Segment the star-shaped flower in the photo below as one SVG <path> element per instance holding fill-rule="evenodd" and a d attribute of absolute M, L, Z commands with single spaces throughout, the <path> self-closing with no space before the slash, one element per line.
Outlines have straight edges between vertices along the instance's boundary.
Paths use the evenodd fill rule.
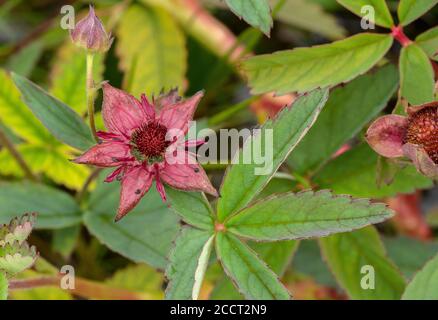
<path fill-rule="evenodd" d="M 166 201 L 165 191 L 162 182 L 174 188 L 186 191 L 196 191 L 205 192 L 217 197 L 217 192 L 210 182 L 202 167 L 197 163 L 195 155 L 189 152 L 186 148 L 202 144 L 205 141 L 191 140 L 185 141 L 185 137 L 197 106 L 204 93 L 200 92 L 184 101 L 178 96 L 177 91 L 173 90 L 150 103 L 143 93 L 141 101 L 121 90 L 114 88 L 106 82 L 103 86 L 103 100 L 102 113 L 105 126 L 108 132 L 98 132 L 98 136 L 102 141 L 74 160 L 75 163 L 90 164 L 101 167 L 118 167 L 115 171 L 108 176 L 105 181 L 110 182 L 117 178 L 121 183 L 120 203 L 116 218 L 117 222 L 136 206 L 155 180 L 157 189 L 164 201 Z"/>

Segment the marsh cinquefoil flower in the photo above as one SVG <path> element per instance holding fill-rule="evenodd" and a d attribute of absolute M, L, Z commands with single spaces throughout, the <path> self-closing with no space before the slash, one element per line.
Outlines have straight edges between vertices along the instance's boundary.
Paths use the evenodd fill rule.
<path fill-rule="evenodd" d="M 85 18 L 81 20 L 76 24 L 74 29 L 70 33 L 72 41 L 77 45 L 85 49 L 90 52 L 104 52 L 108 50 L 112 44 L 113 38 L 107 34 L 100 20 L 96 15 L 93 7 L 90 4 L 89 14 Z"/>
<path fill-rule="evenodd" d="M 196 108 L 204 93 L 200 92 L 186 100 L 182 100 L 175 89 L 166 94 L 162 95 L 150 103 L 143 93 L 140 100 L 106 83 L 103 86 L 103 100 L 102 113 L 105 126 L 109 132 L 98 132 L 98 136 L 102 141 L 73 161 L 77 163 L 95 165 L 101 167 L 118 167 L 115 171 L 108 176 L 105 181 L 110 182 L 116 179 L 121 180 L 121 188 L 120 203 L 116 219 L 119 220 L 134 208 L 151 186 L 153 180 L 155 180 L 157 189 L 164 202 L 166 197 L 162 181 L 174 188 L 187 191 L 201 191 L 217 196 L 217 192 L 210 182 L 202 167 L 196 161 L 195 156 L 186 149 L 201 144 L 205 141 L 190 140 L 184 141 Z"/>
<path fill-rule="evenodd" d="M 438 179 L 438 102 L 434 102 L 418 106 L 411 106 L 407 108 L 407 116 L 402 116 L 393 114 L 380 117 L 369 127 L 366 137 L 369 144 L 376 152 L 383 156 L 388 158 L 407 157 L 412 160 L 419 172 L 433 179 Z"/>

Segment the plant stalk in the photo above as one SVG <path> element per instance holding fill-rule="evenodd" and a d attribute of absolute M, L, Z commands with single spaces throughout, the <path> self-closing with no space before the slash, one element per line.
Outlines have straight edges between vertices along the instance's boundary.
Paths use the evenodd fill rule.
<path fill-rule="evenodd" d="M 88 116 L 91 130 L 96 141 L 99 142 L 99 138 L 97 137 L 96 130 L 94 115 L 94 105 L 96 94 L 96 89 L 94 84 L 93 75 L 93 71 L 94 53 L 87 53 L 86 64 L 86 90 L 87 98 Z"/>

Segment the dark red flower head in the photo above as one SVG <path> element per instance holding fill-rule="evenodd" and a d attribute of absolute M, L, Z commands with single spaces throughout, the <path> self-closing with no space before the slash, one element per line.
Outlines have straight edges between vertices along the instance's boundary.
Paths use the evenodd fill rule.
<path fill-rule="evenodd" d="M 406 156 L 411 159 L 419 171 L 425 175 L 434 179 L 438 179 L 438 102 L 433 102 L 424 105 L 408 107 L 408 117 L 397 115 L 388 115 L 378 118 L 368 129 L 366 138 L 369 144 L 375 151 L 383 156 L 391 158 Z"/>
<path fill-rule="evenodd" d="M 122 181 L 120 204 L 116 218 L 118 220 L 125 216 L 136 205 L 151 186 L 153 180 L 155 180 L 157 189 L 164 200 L 167 200 L 162 182 L 177 189 L 204 192 L 217 196 L 217 192 L 210 182 L 202 167 L 196 161 L 196 157 L 187 150 L 188 146 L 198 145 L 203 141 L 185 141 L 184 137 L 187 132 L 196 107 L 203 95 L 201 91 L 187 100 L 182 100 L 175 90 L 154 100 L 152 105 L 143 94 L 140 100 L 106 83 L 103 86 L 103 103 L 102 112 L 105 126 L 109 132 L 97 132 L 101 142 L 73 161 L 77 163 L 90 164 L 102 167 L 118 167 L 115 171 L 107 177 L 105 181 L 110 182 L 117 178 Z"/>

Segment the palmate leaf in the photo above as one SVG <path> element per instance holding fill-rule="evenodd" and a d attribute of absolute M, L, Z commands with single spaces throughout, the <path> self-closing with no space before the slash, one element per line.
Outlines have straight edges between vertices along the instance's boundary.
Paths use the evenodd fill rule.
<path fill-rule="evenodd" d="M 79 165 L 74 163 L 69 160 L 73 157 L 66 147 L 56 142 L 56 146 L 51 147 L 47 145 L 37 144 L 21 144 L 17 145 L 17 149 L 20 153 L 33 172 L 37 173 L 41 172 L 58 184 L 62 184 L 71 189 L 78 189 L 82 187 L 84 182 L 87 178 L 90 170 L 85 166 Z M 24 173 L 15 160 L 7 150 L 0 150 L 0 161 L 2 165 L 0 173 L 4 175 L 9 175 L 17 177 L 23 177 Z"/>
<path fill-rule="evenodd" d="M 403 48 L 401 52 L 399 65 L 401 86 L 401 94 L 411 105 L 418 105 L 433 101 L 434 99 L 434 92 L 435 88 L 434 73 L 433 67 L 426 53 L 416 44 L 412 44 Z"/>
<path fill-rule="evenodd" d="M 270 35 L 270 30 L 273 24 L 269 4 L 267 0 L 225 0 L 231 11 L 251 25 L 259 29 L 268 36 Z"/>
<path fill-rule="evenodd" d="M 438 61 L 438 27 L 433 27 L 435 28 L 430 29 L 419 35 L 417 37 L 414 42 L 419 46 L 426 52 L 430 59 Z"/>
<path fill-rule="evenodd" d="M 362 17 L 368 12 L 362 12 L 364 6 L 371 6 L 375 11 L 375 19 L 374 23 L 383 27 L 390 28 L 395 25 L 385 0 L 337 0 L 338 4 L 339 3 L 357 15 Z"/>
<path fill-rule="evenodd" d="M 242 65 L 244 71 L 247 75 L 252 92 L 256 94 L 274 91 L 281 95 L 290 92 L 305 92 L 320 87 L 332 86 L 349 81 L 366 72 L 372 67 L 386 54 L 393 42 L 393 38 L 389 35 L 363 33 L 346 39 L 323 45 L 306 48 L 300 48 L 256 56 L 245 60 Z"/>
<path fill-rule="evenodd" d="M 432 259 L 416 274 L 412 280 L 408 285 L 404 293 L 402 298 L 405 300 L 438 300 L 438 255 Z"/>
<path fill-rule="evenodd" d="M 437 4 L 438 0 L 400 0 L 398 10 L 398 15 L 401 25 L 405 26 L 409 24 L 424 14 Z"/>
<path fill-rule="evenodd" d="M 26 182 L 0 182 L 0 223 L 5 223 L 9 221 L 17 215 L 23 212 L 38 212 L 38 220 L 36 224 L 36 228 L 52 229 L 61 228 L 77 224 L 81 221 L 81 210 L 74 199 L 68 194 L 59 190 L 41 184 Z"/>
<path fill-rule="evenodd" d="M 372 224 L 381 222 L 393 216 L 393 212 L 383 204 L 373 204 L 367 199 L 352 199 L 348 196 L 336 196 L 326 190 L 316 192 L 308 191 L 295 194 L 288 193 L 270 197 L 244 209 L 228 219 L 225 223 L 226 228 L 231 232 L 240 236 L 256 240 L 269 241 L 300 239 L 325 236 L 335 233 L 351 231 Z"/>
<path fill-rule="evenodd" d="M 189 227 L 183 227 L 169 256 L 169 263 L 166 270 L 166 277 L 169 281 L 166 291 L 166 299 L 177 300 L 188 300 L 190 299 L 197 300 L 198 298 L 201 286 L 209 260 L 210 255 L 213 245 L 214 236 L 211 232 L 203 231 Z"/>
<path fill-rule="evenodd" d="M 120 60 L 120 66 L 125 72 L 124 86 L 127 91 L 136 96 L 145 93 L 149 96 L 158 95 L 160 91 L 182 86 L 186 69 L 186 58 L 185 39 L 182 32 L 169 14 L 164 10 L 157 7 L 146 7 L 139 5 L 132 5 L 126 10 L 121 19 L 116 30 L 118 40 L 116 50 Z"/>
<path fill-rule="evenodd" d="M 167 264 L 167 257 L 173 241 L 178 233 L 179 228 L 177 216 L 168 207 L 161 199 L 158 193 L 155 189 L 151 189 L 143 198 L 140 202 L 125 218 L 114 224 L 114 218 L 116 214 L 119 202 L 120 190 L 120 184 L 116 182 L 110 183 L 104 183 L 104 174 L 109 174 L 105 171 L 98 179 L 100 182 L 91 195 L 88 208 L 84 216 L 84 222 L 89 231 L 104 244 L 114 251 L 136 262 L 143 262 L 160 269 L 164 269 Z"/>
<path fill-rule="evenodd" d="M 320 90 L 318 89 L 297 99 L 291 106 L 283 109 L 274 120 L 267 121 L 261 128 L 261 133 L 246 141 L 242 149 L 235 155 L 239 157 L 239 164 L 234 157 L 234 164 L 230 167 L 225 176 L 220 191 L 221 196 L 218 200 L 217 209 L 217 213 L 219 221 L 224 221 L 226 217 L 244 207 L 258 194 L 269 181 L 278 168 L 306 133 L 313 124 L 328 98 L 328 90 Z M 261 165 L 254 163 L 254 157 L 252 157 L 252 150 L 256 148 L 261 148 L 255 150 L 265 150 L 265 147 L 272 151 L 272 162 L 269 158 L 264 165 L 270 171 L 266 172 L 256 172 L 261 169 Z M 267 132 L 272 133 L 273 145 L 269 145 L 271 141 L 265 141 L 267 136 Z M 243 159 L 252 159 L 252 163 L 248 164 L 243 164 Z"/>
<path fill-rule="evenodd" d="M 86 55 L 83 50 L 73 45 L 69 38 L 58 50 L 54 61 L 56 61 L 50 73 L 51 82 L 50 93 L 77 112 L 82 115 L 87 111 L 87 102 L 85 86 L 86 86 Z M 95 54 L 93 65 L 93 78 L 96 84 L 102 82 L 102 74 L 104 69 L 103 58 L 102 54 Z"/>
<path fill-rule="evenodd" d="M 266 264 L 258 258 L 255 252 L 233 235 L 228 233 L 218 233 L 216 237 L 216 252 L 219 260 L 225 271 L 239 291 L 242 294 L 248 299 L 257 300 L 267 299 L 268 300 L 286 300 L 290 299 L 290 295 L 286 288 L 282 285 L 277 276 L 272 270 L 268 268 Z"/>
<path fill-rule="evenodd" d="M 25 102 L 35 115 L 54 136 L 61 141 L 71 146 L 80 150 L 85 150 L 95 143 L 91 131 L 79 115 L 63 103 L 50 95 L 41 88 L 27 79 L 17 74 L 12 74 L 13 80 L 20 91 Z"/>
<path fill-rule="evenodd" d="M 338 234 L 319 239 L 322 252 L 325 259 L 339 283 L 346 291 L 349 296 L 353 299 L 399 299 L 405 287 L 405 281 L 394 265 L 386 256 L 385 250 L 377 232 L 372 226 L 354 232 Z M 367 288 L 365 284 L 369 284 L 366 274 L 362 269 L 365 265 L 374 268 L 374 289 Z"/>
<path fill-rule="evenodd" d="M 213 211 L 206 197 L 203 193 L 195 192 L 184 192 L 166 186 L 166 194 L 169 198 L 170 208 L 180 215 L 185 222 L 201 229 L 208 230 L 212 230 L 214 225 L 213 218 Z"/>
<path fill-rule="evenodd" d="M 398 73 L 396 68 L 392 65 L 388 65 L 380 68 L 375 72 L 361 76 L 346 85 L 332 90 L 326 105 L 322 111 L 314 125 L 289 157 L 287 162 L 292 170 L 296 172 L 305 173 L 308 171 L 315 171 L 320 167 L 345 143 L 350 139 L 357 135 L 359 131 L 377 115 L 380 111 L 384 109 L 398 87 Z"/>
<path fill-rule="evenodd" d="M 52 144 L 55 140 L 50 134 L 32 113 L 26 105 L 20 100 L 20 93 L 8 75 L 5 70 L 0 70 L 0 107 L 1 121 L 11 129 L 15 134 L 29 142 L 43 142 L 46 144 Z"/>

